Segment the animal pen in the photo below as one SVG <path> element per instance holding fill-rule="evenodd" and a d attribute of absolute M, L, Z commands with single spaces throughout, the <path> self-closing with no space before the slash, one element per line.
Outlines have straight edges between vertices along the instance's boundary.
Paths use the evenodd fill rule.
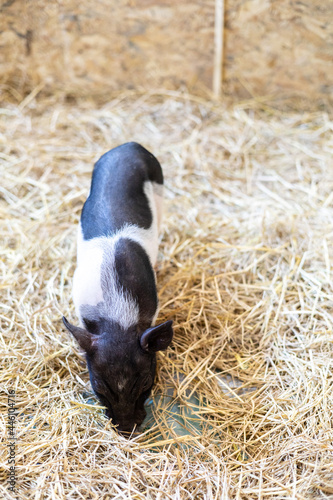
<path fill-rule="evenodd" d="M 91 0 L 59 2 L 13 0 L 1 4 L 0 210 L 1 214 L 1 466 L 0 499 L 240 499 L 332 499 L 333 490 L 332 304 L 333 171 L 332 106 L 333 57 L 332 4 L 318 1 L 237 0 L 233 2 L 174 0 Z M 62 314 L 75 322 L 71 289 L 76 260 L 76 232 L 82 206 L 88 193 L 93 163 L 108 149 L 132 139 L 144 145 L 159 159 L 165 175 L 165 212 L 156 273 L 160 305 L 159 321 L 173 319 L 175 335 L 171 348 L 159 354 L 156 384 L 146 404 L 147 416 L 140 433 L 127 440 L 116 432 L 91 388 L 84 356 L 61 322 Z"/>

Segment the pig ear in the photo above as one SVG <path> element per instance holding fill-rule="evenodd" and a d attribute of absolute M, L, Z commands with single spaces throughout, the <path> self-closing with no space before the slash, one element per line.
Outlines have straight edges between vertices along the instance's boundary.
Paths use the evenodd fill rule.
<path fill-rule="evenodd" d="M 160 350 L 165 350 L 170 345 L 173 335 L 172 322 L 171 320 L 164 323 L 154 327 L 148 329 L 141 335 L 140 342 L 141 347 L 144 351 L 151 352 L 156 352 Z"/>
<path fill-rule="evenodd" d="M 86 330 L 82 328 L 74 326 L 75 325 L 70 324 L 64 316 L 63 317 L 62 319 L 64 324 L 67 329 L 75 338 L 79 344 L 81 348 L 85 350 L 87 352 L 91 351 L 92 347 L 92 334 L 91 334 Z"/>

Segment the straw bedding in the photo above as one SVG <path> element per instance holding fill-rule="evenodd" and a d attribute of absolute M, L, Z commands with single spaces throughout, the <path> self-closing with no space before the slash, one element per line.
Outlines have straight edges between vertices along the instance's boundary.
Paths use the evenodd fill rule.
<path fill-rule="evenodd" d="M 60 97 L 29 97 L 17 105 L 7 103 L 0 109 L 2 278 L 1 285 L 1 345 L 2 427 L 7 424 L 7 392 L 15 389 L 17 406 L 16 493 L 7 492 L 7 433 L 2 431 L 0 497 L 27 499 L 204 499 L 333 498 L 332 437 L 332 259 L 333 211 L 332 120 L 323 112 L 315 114 L 285 114 L 250 103 L 228 107 L 176 92 L 143 94 L 133 92 L 117 96 L 102 106 L 83 98 L 72 102 Z M 87 195 L 93 163 L 103 152 L 130 139 L 140 142 L 157 156 L 164 169 L 166 189 L 165 214 L 157 272 L 161 308 L 159 320 L 174 318 L 175 336 L 172 348 L 158 356 L 158 375 L 152 398 L 147 402 L 148 416 L 142 433 L 127 440 L 117 434 L 92 393 L 83 354 L 61 325 L 62 313 L 75 323 L 70 287 L 75 266 L 76 229 L 82 205 Z"/>

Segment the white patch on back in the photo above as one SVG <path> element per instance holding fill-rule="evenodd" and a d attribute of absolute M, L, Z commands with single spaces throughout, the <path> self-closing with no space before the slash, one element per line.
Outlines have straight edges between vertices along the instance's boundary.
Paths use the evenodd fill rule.
<path fill-rule="evenodd" d="M 100 302 L 103 301 L 103 295 L 100 281 L 101 269 L 103 258 L 103 249 L 100 244 L 99 239 L 95 239 L 84 241 L 82 231 L 81 224 L 80 222 L 77 241 L 77 267 L 74 274 L 72 295 L 77 315 L 82 327 L 83 325 L 79 307 L 84 304 L 95 306 Z"/>
<path fill-rule="evenodd" d="M 137 323 L 139 318 L 139 306 L 128 293 L 121 288 L 121 283 L 117 283 L 115 267 L 115 248 L 117 241 L 121 238 L 128 238 L 140 244 L 146 252 L 153 268 L 156 262 L 158 250 L 158 233 L 162 218 L 163 186 L 158 184 L 147 181 L 144 186 L 144 191 L 148 199 L 153 218 L 152 224 L 148 230 L 127 223 L 119 230 L 111 236 L 94 238 L 90 240 L 84 240 L 80 222 L 77 243 L 77 267 L 74 274 L 73 287 L 73 298 L 77 315 L 80 321 L 81 326 L 83 326 L 83 320 L 80 309 L 81 305 L 88 305 L 95 306 L 103 302 L 103 310 L 105 317 L 120 324 L 125 329 Z M 156 311 L 154 322 L 157 315 Z"/>
<path fill-rule="evenodd" d="M 156 216 L 158 232 L 160 231 L 163 215 L 163 198 L 164 186 L 160 184 L 152 182 L 151 184 L 153 188 L 153 203 L 151 203 L 151 208 L 154 214 L 154 216 Z"/>

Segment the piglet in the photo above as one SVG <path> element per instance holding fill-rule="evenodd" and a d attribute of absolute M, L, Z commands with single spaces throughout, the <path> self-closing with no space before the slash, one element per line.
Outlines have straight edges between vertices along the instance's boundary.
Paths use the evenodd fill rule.
<path fill-rule="evenodd" d="M 138 143 L 130 142 L 115 148 L 103 155 L 94 166 L 90 193 L 83 207 L 78 233 L 77 250 L 77 263 L 73 283 L 73 299 L 80 326 L 74 326 L 63 317 L 64 326 L 71 332 L 85 352 L 92 388 L 106 409 L 106 414 L 123 434 L 129 433 L 145 419 L 144 403 L 152 389 L 156 366 L 156 351 L 167 349 L 173 337 L 172 320 L 155 326 L 158 309 L 158 301 L 154 269 L 158 250 L 158 234 L 161 222 L 163 195 L 163 173 L 158 160 Z"/>

